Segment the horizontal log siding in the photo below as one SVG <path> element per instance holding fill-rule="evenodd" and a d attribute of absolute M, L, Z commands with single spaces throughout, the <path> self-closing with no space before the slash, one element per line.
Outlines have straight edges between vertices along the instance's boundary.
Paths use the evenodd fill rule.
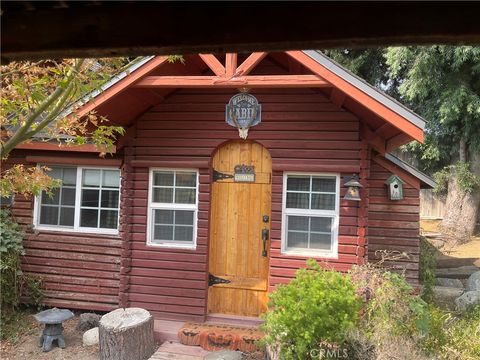
<path fill-rule="evenodd" d="M 419 191 L 408 184 L 403 184 L 404 200 L 393 201 L 388 198 L 385 180 L 393 174 L 372 160 L 369 183 L 370 187 L 370 195 L 368 221 L 368 261 L 378 261 L 381 257 L 381 251 L 385 250 L 397 254 L 403 252 L 408 253 L 408 258 L 385 262 L 385 266 L 400 271 L 404 271 L 408 281 L 412 284 L 418 284 L 419 250 Z"/>
<path fill-rule="evenodd" d="M 128 299 L 129 306 L 140 306 L 165 319 L 203 319 L 206 310 L 208 255 L 208 227 L 210 204 L 210 160 L 217 147 L 231 139 L 238 139 L 237 130 L 225 124 L 225 105 L 235 92 L 228 90 L 180 90 L 175 93 L 137 119 L 134 146 L 133 188 L 131 264 Z M 332 172 L 342 172 L 342 184 L 345 176 L 360 170 L 360 160 L 359 121 L 355 116 L 334 106 L 326 97 L 308 89 L 286 90 L 254 90 L 254 94 L 262 105 L 262 124 L 250 129 L 248 140 L 255 140 L 264 145 L 271 153 L 273 165 L 272 192 L 270 287 L 286 282 L 293 276 L 296 269 L 305 265 L 305 257 L 282 255 L 280 251 L 283 171 Z M 200 183 L 198 237 L 196 250 L 177 250 L 146 246 L 148 167 L 162 167 L 162 163 L 170 167 L 174 164 L 179 167 L 200 167 Z M 346 272 L 353 264 L 362 263 L 364 256 L 363 246 L 358 246 L 357 223 L 358 203 L 342 201 L 340 215 L 339 257 L 322 263 L 327 267 Z M 341 196 L 346 192 L 342 187 Z"/>
<path fill-rule="evenodd" d="M 41 279 L 45 296 L 43 303 L 48 306 L 64 307 L 68 308 L 104 311 L 109 311 L 118 307 L 118 293 L 119 287 L 121 242 L 120 238 L 116 236 L 70 232 L 40 231 L 32 231 L 34 201 L 17 195 L 12 208 L 12 216 L 24 227 L 26 234 L 23 243 L 26 255 L 22 257 L 22 270 Z M 2 169 L 13 164 L 25 163 L 25 155 L 31 155 L 33 151 L 16 151 L 8 158 L 8 164 L 2 164 Z M 42 155 L 63 156 L 57 152 L 34 152 Z M 98 155 L 93 157 L 87 155 L 84 162 L 88 165 L 88 159 L 98 159 Z M 66 159 L 71 154 L 65 154 Z"/>

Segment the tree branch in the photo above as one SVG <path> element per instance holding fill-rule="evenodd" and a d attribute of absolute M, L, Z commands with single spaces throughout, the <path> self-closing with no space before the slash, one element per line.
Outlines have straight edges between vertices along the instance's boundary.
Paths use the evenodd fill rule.
<path fill-rule="evenodd" d="M 38 128 L 29 132 L 29 130 L 36 119 L 58 100 L 68 89 L 81 67 L 85 59 L 78 59 L 73 69 L 69 71 L 65 79 L 65 83 L 67 86 L 60 86 L 41 103 L 33 113 L 28 116 L 24 125 L 9 139 L 8 139 L 6 143 L 1 145 L 1 157 L 5 159 L 16 146 L 25 141 L 38 132 Z M 54 121 L 53 117 L 50 121 Z M 28 137 L 27 134 L 31 134 Z"/>

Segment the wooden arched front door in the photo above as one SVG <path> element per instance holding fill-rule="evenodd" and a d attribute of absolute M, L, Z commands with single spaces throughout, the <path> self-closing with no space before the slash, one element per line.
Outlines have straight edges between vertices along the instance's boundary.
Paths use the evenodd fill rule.
<path fill-rule="evenodd" d="M 208 297 L 208 312 L 249 316 L 257 316 L 266 310 L 270 248 L 271 198 L 271 175 L 272 169 L 271 158 L 268 150 L 258 143 L 246 141 L 232 141 L 219 148 L 212 161 L 213 172 L 217 172 L 217 181 L 213 175 L 210 222 L 209 263 L 210 283 Z M 249 180 L 231 178 L 237 165 L 253 166 L 255 177 L 254 182 L 239 182 L 234 180 Z M 265 253 L 263 237 L 265 239 Z"/>

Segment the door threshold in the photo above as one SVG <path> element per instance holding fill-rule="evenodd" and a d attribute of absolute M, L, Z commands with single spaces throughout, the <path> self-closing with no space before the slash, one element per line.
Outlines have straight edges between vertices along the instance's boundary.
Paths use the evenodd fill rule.
<path fill-rule="evenodd" d="M 235 315 L 227 314 L 215 313 L 211 313 L 206 316 L 205 323 L 216 324 L 222 324 L 234 326 L 253 327 L 257 327 L 263 324 L 265 321 L 258 317 L 252 317 Z"/>

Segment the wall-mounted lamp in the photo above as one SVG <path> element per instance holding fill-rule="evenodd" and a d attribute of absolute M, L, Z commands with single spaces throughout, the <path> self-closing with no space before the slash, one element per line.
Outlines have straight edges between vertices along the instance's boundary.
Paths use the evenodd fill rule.
<path fill-rule="evenodd" d="M 358 175 L 354 174 L 351 177 L 346 179 L 347 180 L 344 184 L 344 186 L 348 187 L 347 191 L 344 197 L 345 200 L 359 201 L 361 200 L 360 195 L 360 190 L 363 186 L 359 183 Z"/>

